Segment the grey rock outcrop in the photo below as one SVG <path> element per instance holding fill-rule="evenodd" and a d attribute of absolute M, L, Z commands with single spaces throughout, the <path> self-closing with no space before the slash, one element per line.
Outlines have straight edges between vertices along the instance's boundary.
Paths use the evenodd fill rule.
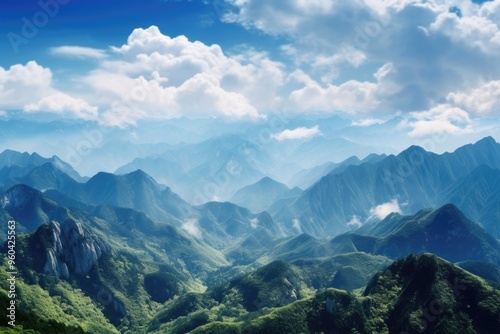
<path fill-rule="evenodd" d="M 109 253 L 109 247 L 103 242 L 83 227 L 82 223 L 69 219 L 60 224 L 56 222 L 50 223 L 49 228 L 51 236 L 49 241 L 50 245 L 47 250 L 46 262 L 44 268 L 44 272 L 52 274 L 60 278 L 68 279 L 71 274 L 82 276 L 88 273 L 95 262 L 99 260 L 103 254 Z"/>

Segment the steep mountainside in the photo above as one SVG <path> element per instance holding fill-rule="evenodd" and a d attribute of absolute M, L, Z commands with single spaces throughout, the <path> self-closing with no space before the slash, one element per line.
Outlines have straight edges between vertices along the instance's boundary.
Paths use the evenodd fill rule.
<path fill-rule="evenodd" d="M 229 265 L 222 254 L 214 249 L 198 241 L 183 231 L 167 224 L 155 223 L 142 213 L 130 209 L 101 206 L 95 208 L 93 214 L 76 209 L 65 209 L 69 218 L 61 223 L 54 221 L 47 225 L 42 225 L 32 234 L 18 236 L 16 246 L 18 257 L 15 267 L 19 270 L 18 285 L 21 290 L 19 302 L 26 306 L 36 299 L 36 307 L 26 309 L 26 321 L 22 322 L 26 328 L 42 329 L 44 321 L 62 322 L 56 326 L 75 324 L 74 320 L 67 318 L 64 312 L 74 315 L 85 333 L 98 333 L 116 332 L 116 327 L 122 332 L 143 332 L 146 319 L 151 319 L 151 313 L 163 302 L 187 291 L 199 291 L 203 289 L 201 282 L 212 270 Z M 96 316 L 96 322 L 93 326 L 87 316 L 97 307 L 102 314 Z M 44 301 L 39 300 L 34 295 L 44 296 Z M 44 304 L 47 310 L 37 311 Z M 34 322 L 38 317 L 46 320 Z M 107 330 L 97 328 L 109 326 Z M 81 307 L 80 313 L 74 311 Z M 2 298 L 4 292 L 0 290 Z"/>
<path fill-rule="evenodd" d="M 167 303 L 154 318 L 149 328 L 154 333 L 181 333 L 188 332 L 193 334 L 257 333 L 439 333 L 495 333 L 500 325 L 500 293 L 481 279 L 448 262 L 430 254 L 411 255 L 394 263 L 373 277 L 362 296 L 335 289 L 327 289 L 293 302 L 284 302 L 285 306 L 274 303 L 282 291 L 287 295 L 294 295 L 294 275 L 284 263 L 275 262 L 232 283 L 233 289 L 222 296 L 230 295 L 232 299 L 219 297 L 220 290 Z M 271 309 L 263 308 L 248 315 L 245 302 L 251 301 L 249 308 L 254 309 L 261 305 L 278 306 Z M 267 289 L 285 277 L 288 283 L 278 285 L 277 289 Z M 272 275 L 277 281 L 265 277 L 274 271 L 278 271 Z M 269 302 L 262 304 L 258 303 L 263 298 Z"/>
<path fill-rule="evenodd" d="M 487 231 L 498 238 L 500 237 L 500 169 L 494 169 L 485 165 L 481 165 L 451 187 L 442 195 L 438 201 L 440 203 L 444 201 L 455 204 L 457 206 L 472 219 L 481 223 Z"/>
<path fill-rule="evenodd" d="M 160 185 L 147 174 L 139 170 L 125 175 L 116 175 L 102 172 L 97 174 L 85 183 L 73 188 L 69 192 L 65 189 L 56 189 L 60 192 L 72 199 L 91 206 L 106 205 L 129 208 L 145 213 L 155 220 L 179 224 L 178 220 L 191 216 L 194 212 L 191 206 L 183 200 L 176 194 L 172 192 L 170 188 Z"/>
<path fill-rule="evenodd" d="M 298 187 L 304 189 L 308 188 L 318 181 L 323 177 L 333 172 L 338 173 L 342 172 L 348 167 L 352 165 L 358 165 L 364 163 L 375 163 L 385 158 L 387 156 L 384 154 L 379 155 L 377 154 L 371 154 L 362 160 L 355 156 L 350 157 L 345 160 L 338 163 L 328 162 L 316 167 L 311 168 L 303 170 L 297 173 L 290 179 L 288 183 L 292 186 Z"/>
<path fill-rule="evenodd" d="M 200 143 L 157 146 L 166 150 L 159 157 L 158 169 L 171 167 L 176 185 L 205 200 L 194 206 L 141 170 L 119 175 L 102 172 L 87 180 L 75 180 L 64 163 L 34 155 L 7 151 L 0 155 L 0 180 L 5 188 L 0 193 L 0 221 L 16 220 L 16 300 L 18 328 L 6 330 L 5 322 L 0 323 L 0 333 L 172 333 L 176 334 L 337 333 L 497 333 L 500 326 L 500 224 L 500 145 L 490 137 L 439 156 L 414 145 L 396 156 L 370 155 L 362 161 L 353 158 L 337 166 L 304 191 L 279 183 L 312 161 L 294 163 L 290 157 L 311 158 L 319 151 L 306 152 L 308 148 L 324 149 L 330 142 L 347 143 L 330 134 L 309 139 L 288 140 L 281 145 L 275 140 L 263 149 L 243 135 L 224 135 Z M 10 304 L 7 259 L 9 248 L 6 241 L 8 228 L 0 231 L 0 302 Z M 236 191 L 234 202 L 221 202 L 217 188 L 229 198 Z M 255 150 L 261 149 L 263 155 L 254 160 Z M 8 309 L 2 308 L 0 317 L 6 319 Z M 262 178 L 262 171 L 271 176 Z"/>
<path fill-rule="evenodd" d="M 253 214 L 247 209 L 228 202 L 210 202 L 198 207 L 198 217 L 196 221 L 191 220 L 192 231 L 195 235 L 199 231 L 199 237 L 212 246 L 219 249 L 226 248 L 236 241 L 245 239 L 255 234 L 266 233 L 276 238 L 283 237 L 285 234 L 281 228 L 267 212 L 262 212 L 257 214 Z M 190 229 L 187 225 L 185 228 Z"/>
<path fill-rule="evenodd" d="M 0 203 L 0 211 L 1 215 L 7 218 L 16 220 L 18 233 L 23 233 L 32 232 L 38 228 L 42 224 L 47 223 L 53 220 L 63 221 L 70 217 L 67 209 L 59 205 L 46 197 L 39 191 L 25 185 L 20 184 L 13 187 L 1 194 Z M 1 240 L 5 240 L 6 230 L 1 230 Z"/>
<path fill-rule="evenodd" d="M 340 173 L 330 173 L 304 192 L 293 204 L 283 207 L 276 215 L 276 219 L 290 227 L 295 220 L 300 222 L 301 230 L 315 236 L 334 235 L 349 230 L 348 222 L 354 217 L 359 217 L 363 220 L 369 218 L 375 207 L 395 200 L 405 204 L 404 211 L 415 212 L 423 208 L 448 203 L 442 195 L 482 164 L 494 169 L 500 169 L 500 146 L 492 137 L 487 137 L 472 145 L 467 145 L 453 152 L 440 155 L 428 152 L 419 147 L 413 146 L 396 156 L 392 155 L 375 164 L 367 163 L 356 166 L 350 166 Z M 487 198 L 493 194 L 484 194 Z"/>
<path fill-rule="evenodd" d="M 30 154 L 26 152 L 22 153 L 11 150 L 4 150 L 0 155 L 0 178 L 1 182 L 5 182 L 9 180 L 22 177 L 29 173 L 32 169 L 46 164 L 50 164 L 55 168 L 71 177 L 73 179 L 78 182 L 84 182 L 86 179 L 82 177 L 67 163 L 55 156 L 51 158 L 45 158 L 36 153 Z"/>
<path fill-rule="evenodd" d="M 340 235 L 331 240 L 330 244 L 335 253 L 358 251 L 387 256 L 394 259 L 400 258 L 412 253 L 431 252 L 452 262 L 475 260 L 500 264 L 500 242 L 487 233 L 480 225 L 470 220 L 453 205 L 449 204 L 435 210 L 424 210 L 412 216 L 401 216 L 397 214 L 390 215 L 380 222 L 367 225 L 353 232 Z"/>

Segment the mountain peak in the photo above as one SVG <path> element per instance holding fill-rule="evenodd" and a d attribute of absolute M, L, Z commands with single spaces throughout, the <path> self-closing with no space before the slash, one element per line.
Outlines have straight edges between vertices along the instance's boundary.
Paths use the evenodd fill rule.
<path fill-rule="evenodd" d="M 254 184 L 254 185 L 273 186 L 285 186 L 285 187 L 287 186 L 275 180 L 268 176 L 266 176 L 264 177 Z"/>
<path fill-rule="evenodd" d="M 125 175 L 124 176 L 130 179 L 139 180 L 143 180 L 145 179 L 154 181 L 156 183 L 152 177 L 141 169 L 138 169 L 134 171 Z"/>
<path fill-rule="evenodd" d="M 481 139 L 474 144 L 476 146 L 482 146 L 489 147 L 493 145 L 497 145 L 498 144 L 495 139 L 492 136 L 488 136 Z"/>
<path fill-rule="evenodd" d="M 443 223 L 451 221 L 457 222 L 458 221 L 466 223 L 471 222 L 462 212 L 458 207 L 453 204 L 448 203 L 435 210 L 433 213 L 434 219 L 432 220 Z"/>
<path fill-rule="evenodd" d="M 398 157 L 401 156 L 408 156 L 412 154 L 424 154 L 429 152 L 425 150 L 425 149 L 419 146 L 415 145 L 412 145 L 406 149 L 399 154 Z"/>

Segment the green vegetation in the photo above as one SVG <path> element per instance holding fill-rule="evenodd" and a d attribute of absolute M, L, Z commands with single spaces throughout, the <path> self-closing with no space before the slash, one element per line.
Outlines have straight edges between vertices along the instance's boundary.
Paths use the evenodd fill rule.
<path fill-rule="evenodd" d="M 475 252 L 496 260 L 496 245 L 451 205 L 435 211 L 423 211 L 412 217 L 390 216 L 384 224 L 366 226 L 377 230 L 378 236 L 349 233 L 330 242 L 318 240 L 306 234 L 276 240 L 265 230 L 253 229 L 247 219 L 252 216 L 247 211 L 229 204 L 212 204 L 209 211 L 213 219 L 199 222 L 224 230 L 224 235 L 239 234 L 244 228 L 253 232 L 233 241 L 225 249 L 217 250 L 174 226 L 152 220 L 144 214 L 131 209 L 106 206 L 82 209 L 37 205 L 39 216 L 51 217 L 50 208 L 78 221 L 56 236 L 54 226 L 41 225 L 31 234 L 18 234 L 16 246 L 18 275 L 17 288 L 17 329 L 0 327 L 0 332 L 63 333 L 240 333 L 399 333 L 403 331 L 411 333 L 435 332 L 444 333 L 494 333 L 500 326 L 500 292 L 494 288 L 499 276 L 498 266 L 475 261 L 459 263 L 474 275 L 432 254 L 411 255 L 394 262 L 385 256 L 360 252 L 367 249 L 389 250 L 404 253 L 401 249 L 410 244 L 400 241 L 414 234 L 414 245 L 429 228 L 437 238 L 447 236 L 447 229 L 442 227 L 443 222 L 470 232 L 459 234 L 470 245 L 482 244 Z M 76 274 L 69 265 L 69 278 L 65 280 L 43 273 L 51 250 L 51 268 L 58 268 L 72 257 L 80 261 L 92 261 L 83 274 Z M 0 303 L 8 303 L 5 263 L 3 259 L 0 274 Z M 235 209 L 237 220 L 215 218 Z M 259 223 L 274 225 L 271 217 L 259 216 Z M 37 199 L 34 203 L 43 203 L 43 194 L 30 192 Z M 99 245 L 100 257 L 90 256 L 96 254 L 94 245 Z M 385 238 L 399 241 L 383 243 Z M 0 314 L 5 320 L 6 311 L 2 310 Z M 334 255 L 341 248 L 343 253 Z"/>
<path fill-rule="evenodd" d="M 146 290 L 151 297 L 155 302 L 162 303 L 170 299 L 180 292 L 179 287 L 180 282 L 175 274 L 162 271 L 158 271 L 158 272 L 145 275 L 144 278 L 144 286 Z"/>
<path fill-rule="evenodd" d="M 360 252 L 337 255 L 321 259 L 310 259 L 293 261 L 292 264 L 298 266 L 311 281 L 312 287 L 316 289 L 332 287 L 350 291 L 365 287 L 373 275 L 377 272 L 387 267 L 392 261 L 386 257 L 373 255 Z"/>
<path fill-rule="evenodd" d="M 318 291 L 314 296 L 305 298 L 280 307 L 264 308 L 258 311 L 235 313 L 233 318 L 221 318 L 217 311 L 229 308 L 229 303 L 235 311 L 236 305 L 230 301 L 239 295 L 238 304 L 244 305 L 244 300 L 239 292 L 242 281 L 251 280 L 256 283 L 268 273 L 281 274 L 290 269 L 282 263 L 274 263 L 239 280 L 232 282 L 233 290 L 225 292 L 226 299 L 209 302 L 211 296 L 218 297 L 217 293 L 211 292 L 191 296 L 187 299 L 167 303 L 162 311 L 163 318 L 156 316 L 159 323 L 163 319 L 166 323 L 155 327 L 157 333 L 167 332 L 174 333 L 189 329 L 191 334 L 214 333 L 220 334 L 269 333 L 319 333 L 324 332 L 353 333 L 398 333 L 402 332 L 417 333 L 495 333 L 500 325 L 500 292 L 491 287 L 483 280 L 431 254 L 409 256 L 394 263 L 374 277 L 366 288 L 362 296 L 344 291 L 333 289 Z M 178 312 L 181 304 L 192 311 Z M 175 314 L 169 312 L 176 309 Z"/>
<path fill-rule="evenodd" d="M 41 333 L 117 333 L 116 327 L 112 326 L 99 307 L 96 307 L 95 303 L 79 289 L 74 287 L 69 282 L 54 280 L 42 274 L 35 276 L 44 288 L 37 284 L 28 284 L 18 275 L 16 282 L 16 323 L 21 325 L 25 329 L 33 329 Z M 8 288 L 6 279 L 10 276 L 5 271 L 5 260 L 3 260 L 0 269 L 0 293 L 1 305 L 7 305 L 9 301 L 7 292 Z M 2 307 L 0 317 L 6 320 L 6 309 Z"/>

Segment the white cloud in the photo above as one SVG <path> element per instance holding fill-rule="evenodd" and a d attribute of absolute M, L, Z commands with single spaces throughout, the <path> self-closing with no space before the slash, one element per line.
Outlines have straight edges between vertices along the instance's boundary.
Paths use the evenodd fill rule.
<path fill-rule="evenodd" d="M 463 134 L 471 131 L 471 118 L 494 115 L 498 110 L 500 70 L 497 59 L 500 55 L 500 0 L 489 1 L 479 5 L 469 1 L 369 0 L 347 2 L 327 0 L 303 1 L 225 0 L 232 5 L 223 8 L 234 12 L 222 16 L 223 20 L 274 36 L 279 54 L 270 54 L 244 46 L 230 54 L 217 45 L 209 45 L 180 36 L 172 37 L 162 34 L 156 26 L 132 31 L 124 45 L 105 50 L 76 46 L 62 46 L 51 49 L 53 54 L 94 59 L 98 66 L 81 77 L 73 76 L 83 92 L 63 91 L 78 100 L 85 96 L 86 105 L 81 114 L 82 118 L 92 115 L 94 106 L 98 107 L 100 121 L 107 124 L 123 126 L 145 119 L 169 119 L 182 116 L 256 120 L 264 118 L 269 111 L 300 112 L 319 111 L 357 115 L 362 119 L 353 121 L 353 126 L 367 126 L 396 113 L 407 118 L 401 125 L 414 137 L 435 133 Z M 33 62 L 6 70 L 0 67 L 0 109 L 31 109 L 45 98 L 60 92 L 53 85 L 51 71 Z M 462 15 L 449 14 L 450 5 L 459 7 Z"/>
<path fill-rule="evenodd" d="M 280 35 L 284 34 L 294 36 L 300 34 L 307 38 L 318 38 L 318 35 L 325 27 L 334 32 L 346 25 L 348 30 L 356 20 L 363 17 L 382 20 L 387 19 L 389 9 L 399 9 L 411 1 L 371 1 L 349 2 L 326 0 L 292 0 L 284 2 L 278 1 L 254 0 L 227 0 L 236 7 L 236 10 L 225 15 L 223 19 L 228 22 L 238 23 L 248 28 L 255 28 L 272 35 Z M 321 26 L 322 30 L 315 30 Z M 336 35 L 331 37 L 335 39 Z"/>
<path fill-rule="evenodd" d="M 471 120 L 468 113 L 460 108 L 454 107 L 448 104 L 441 104 L 427 111 L 417 112 L 410 113 L 409 117 L 402 121 L 399 125 L 400 128 L 410 128 L 409 137 L 422 137 L 437 134 L 444 134 L 457 135 L 471 132 L 472 130 Z"/>
<path fill-rule="evenodd" d="M 52 80 L 52 71 L 39 65 L 34 61 L 30 61 L 26 65 L 16 64 L 7 69 L 0 67 L 0 108 L 7 109 L 22 109 L 24 105 L 36 101 L 45 96 L 53 91 L 51 86 Z"/>
<path fill-rule="evenodd" d="M 24 106 L 24 111 L 30 113 L 39 112 L 68 113 L 72 114 L 80 118 L 93 120 L 97 119 L 98 113 L 98 108 L 89 104 L 83 99 L 72 97 L 64 93 L 58 92 L 43 98 L 37 102 Z"/>
<path fill-rule="evenodd" d="M 381 113 L 381 101 L 388 95 L 393 94 L 399 90 L 398 85 L 393 82 L 388 78 L 394 70 L 393 64 L 388 63 L 379 68 L 374 75 L 376 82 L 350 80 L 339 85 L 328 84 L 324 87 L 303 72 L 299 71 L 292 74 L 291 78 L 304 84 L 304 87 L 292 91 L 289 97 L 290 101 L 290 109 L 297 111 L 325 111 L 329 112 L 336 111 L 346 112 L 350 114 L 376 111 Z"/>
<path fill-rule="evenodd" d="M 445 98 L 450 92 L 470 90 L 478 81 L 485 78 L 496 79 L 500 77 L 500 68 L 497 64 L 500 53 L 500 0 L 488 1 L 480 5 L 467 1 L 454 1 L 434 0 L 423 2 L 418 0 L 392 1 L 367 0 L 347 2 L 326 0 L 315 2 L 306 8 L 302 0 L 292 0 L 288 2 L 256 0 L 231 0 L 231 4 L 236 7 L 232 14 L 224 16 L 224 20 L 240 24 L 249 29 L 257 29 L 267 34 L 280 37 L 285 35 L 281 49 L 294 65 L 311 78 L 303 86 L 288 93 L 287 110 L 294 111 L 320 110 L 356 113 L 368 111 L 373 113 L 408 112 L 430 109 Z M 383 82 L 366 80 L 367 71 L 378 64 L 390 64 L 390 71 L 383 75 Z M 449 12 L 451 6 L 460 7 L 461 17 Z M 356 73 L 356 80 L 348 80 L 351 73 Z"/>
<path fill-rule="evenodd" d="M 392 201 L 378 205 L 370 209 L 369 214 L 369 219 L 375 218 L 380 219 L 384 219 L 388 215 L 391 213 L 397 213 L 401 214 L 402 212 L 397 199 L 392 200 Z"/>
<path fill-rule="evenodd" d="M 381 124 L 385 121 L 381 119 L 367 118 L 366 119 L 362 119 L 354 121 L 351 124 L 352 126 L 365 127 L 377 124 Z"/>
<path fill-rule="evenodd" d="M 201 231 L 198 226 L 198 221 L 195 219 L 189 219 L 185 221 L 181 227 L 184 230 L 191 235 L 199 239 L 201 238 Z"/>
<path fill-rule="evenodd" d="M 350 113 L 362 112 L 375 109 L 379 104 L 376 98 L 375 93 L 377 85 L 370 82 L 360 82 L 352 80 L 337 86 L 329 84 L 324 88 L 316 82 L 309 84 L 302 88 L 294 91 L 290 95 L 290 103 L 296 111 L 343 111 Z"/>
<path fill-rule="evenodd" d="M 88 47 L 76 46 L 61 46 L 57 47 L 50 48 L 52 54 L 57 55 L 70 57 L 82 59 L 88 58 L 95 59 L 103 59 L 108 57 L 108 56 L 105 50 L 97 49 Z"/>
<path fill-rule="evenodd" d="M 447 101 L 451 104 L 468 112 L 475 115 L 485 115 L 497 113 L 500 111 L 500 80 L 495 80 L 486 83 L 474 89 L 464 92 L 452 92 L 447 95 Z"/>
<path fill-rule="evenodd" d="M 259 223 L 259 222 L 258 218 L 253 218 L 251 219 L 250 220 L 250 224 L 253 229 L 256 229 L 258 227 Z"/>
<path fill-rule="evenodd" d="M 196 117 L 212 115 L 232 119 L 260 119 L 265 117 L 260 110 L 272 110 L 281 101 L 277 90 L 281 89 L 285 77 L 281 63 L 271 61 L 266 54 L 249 50 L 231 57 L 226 56 L 218 45 L 206 45 L 197 41 L 191 42 L 184 35 L 172 38 L 161 33 L 157 27 L 153 26 L 147 29 L 135 29 L 129 37 L 126 45 L 112 49 L 120 56 L 120 60 L 104 60 L 100 68 L 86 75 L 83 81 L 99 95 L 103 103 L 109 106 L 102 117 L 107 123 L 118 125 L 133 123 L 141 119 L 168 119 L 185 115 Z"/>
<path fill-rule="evenodd" d="M 50 69 L 45 68 L 34 61 L 30 61 L 25 65 L 18 64 L 11 66 L 7 71 L 0 66 L 0 108 L 8 109 L 21 109 L 25 112 L 33 113 L 38 112 L 50 112 L 73 116 L 85 119 L 97 119 L 98 115 L 98 108 L 91 105 L 83 99 L 71 96 L 58 90 L 53 87 L 53 75 Z"/>
<path fill-rule="evenodd" d="M 449 12 L 443 12 L 438 15 L 435 21 L 430 25 L 429 30 L 431 33 L 443 34 L 451 38 L 451 40 L 457 43 L 464 43 L 471 47 L 477 47 L 482 51 L 487 53 L 491 52 L 498 51 L 500 46 L 500 33 L 497 22 L 492 21 L 489 17 L 491 13 L 485 10 L 461 17 Z"/>
<path fill-rule="evenodd" d="M 355 229 L 360 227 L 364 224 L 361 221 L 359 216 L 353 215 L 351 220 L 347 223 L 348 226 L 353 228 Z"/>
<path fill-rule="evenodd" d="M 279 141 L 289 140 L 302 139 L 307 139 L 321 134 L 321 133 L 318 126 L 315 126 L 311 128 L 299 127 L 293 130 L 287 129 L 279 133 L 273 134 L 272 137 Z"/>

